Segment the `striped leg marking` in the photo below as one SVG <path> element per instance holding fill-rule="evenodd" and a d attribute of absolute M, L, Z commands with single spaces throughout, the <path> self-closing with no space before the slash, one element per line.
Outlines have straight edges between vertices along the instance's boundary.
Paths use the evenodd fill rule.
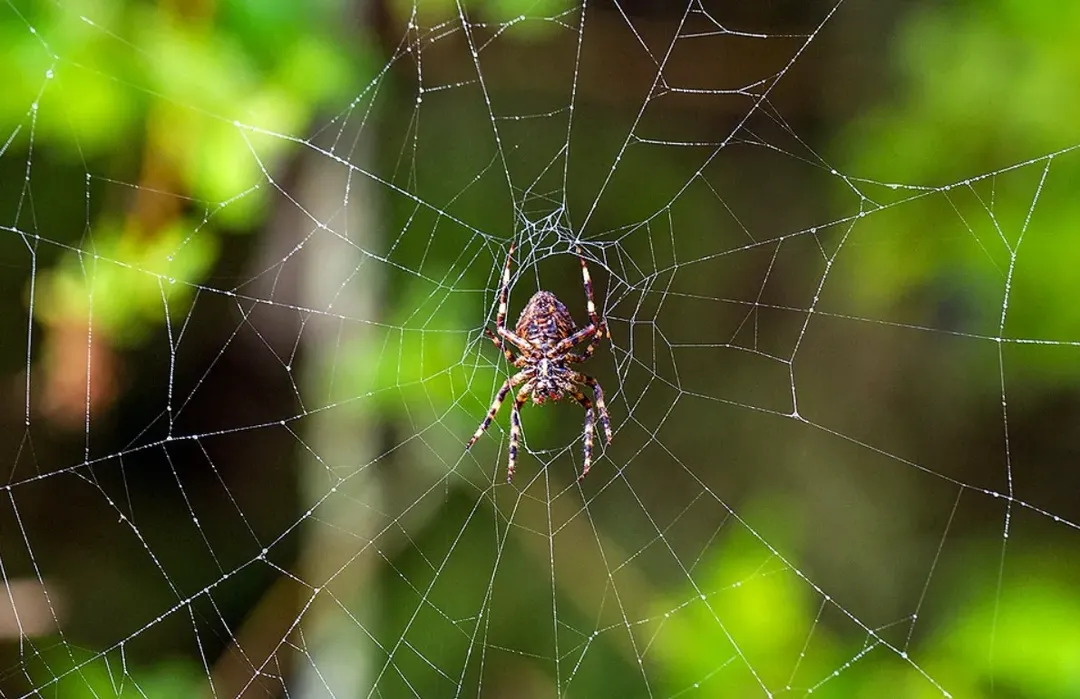
<path fill-rule="evenodd" d="M 511 426 L 509 452 L 507 474 L 507 484 L 511 483 L 515 472 L 517 453 L 521 430 L 520 409 L 527 399 L 533 387 L 530 381 L 519 391 L 512 406 L 511 413 Z"/>
<path fill-rule="evenodd" d="M 511 350 L 502 343 L 490 328 L 485 328 L 484 331 L 486 336 L 502 351 L 508 362 L 516 365 L 516 359 Z"/>
<path fill-rule="evenodd" d="M 515 247 L 513 243 L 510 246 L 506 264 L 503 271 L 500 293 L 499 306 L 496 320 L 500 336 L 505 328 L 505 320 L 508 308 L 508 293 L 511 277 L 510 272 L 512 257 Z"/>
<path fill-rule="evenodd" d="M 603 329 L 591 323 L 584 328 L 578 330 L 570 336 L 559 341 L 549 352 L 549 354 L 560 354 L 569 350 L 590 338 L 603 337 Z M 592 353 L 587 347 L 587 352 Z"/>
<path fill-rule="evenodd" d="M 466 451 L 479 439 L 490 425 L 510 390 L 519 384 L 523 381 L 527 373 L 523 371 L 516 374 L 505 382 L 498 392 L 485 418 L 469 440 L 466 446 Z"/>
<path fill-rule="evenodd" d="M 516 347 L 520 352 L 525 353 L 531 349 L 530 344 L 525 340 L 506 328 L 505 323 L 508 310 L 508 295 L 511 278 L 510 271 L 513 253 L 516 245 L 511 244 L 508 255 L 506 264 L 503 271 L 496 322 L 498 336 L 504 338 Z M 492 338 L 507 357 L 509 361 L 513 362 L 512 356 L 502 342 L 496 339 Z"/>
<path fill-rule="evenodd" d="M 580 247 L 576 247 L 576 252 L 579 258 L 582 270 L 583 281 L 587 299 L 587 309 L 591 324 L 601 328 L 602 324 L 597 314 L 593 297 L 593 293 L 590 275 L 585 258 L 582 256 Z"/>
<path fill-rule="evenodd" d="M 591 401 L 583 394 L 579 391 L 574 393 L 574 397 L 582 406 L 585 410 L 584 437 L 584 452 L 583 469 L 577 480 L 580 482 L 587 476 L 591 466 L 592 457 L 593 435 L 594 426 L 593 423 L 594 416 Z"/>
<path fill-rule="evenodd" d="M 596 336 L 593 338 L 580 355 L 574 354 L 566 354 L 566 361 L 570 363 L 578 363 L 586 361 L 595 351 L 599 339 L 603 339 L 604 335 L 604 328 L 600 328 L 597 332 Z"/>
<path fill-rule="evenodd" d="M 603 391 L 598 381 L 593 377 L 583 374 L 578 373 L 573 376 L 574 381 L 588 385 L 593 391 L 600 417 L 600 422 L 605 434 L 606 443 L 610 444 L 613 437 L 610 425 L 610 421 L 603 395 Z"/>
<path fill-rule="evenodd" d="M 591 355 L 598 340 L 602 340 L 606 332 L 606 325 L 598 316 L 593 298 L 591 280 L 585 260 L 581 255 L 580 247 L 577 250 L 582 267 L 583 278 L 587 299 L 587 306 L 590 322 L 587 326 L 578 330 L 571 335 L 559 341 L 549 352 L 553 354 L 560 354 L 566 352 L 587 340 L 591 340 L 580 359 L 570 359 L 570 361 L 583 361 Z"/>

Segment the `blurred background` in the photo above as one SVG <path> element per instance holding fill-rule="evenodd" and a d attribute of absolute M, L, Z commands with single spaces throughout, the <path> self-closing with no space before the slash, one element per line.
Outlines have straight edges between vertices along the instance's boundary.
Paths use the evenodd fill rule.
<path fill-rule="evenodd" d="M 0 505 L 0 697 L 1080 697 L 1080 275 L 1080 129 L 1079 5 L 1063 2 L 707 2 L 516 0 L 9 1 L 0 11 L 0 452 L 6 468 Z M 523 409 L 524 443 L 513 485 L 505 484 L 509 405 L 468 454 L 463 449 L 509 369 L 482 331 L 492 325 L 509 242 L 517 242 L 510 322 L 538 287 L 556 292 L 580 324 L 587 320 L 575 246 L 582 246 L 611 335 L 585 367 L 604 385 L 616 434 L 580 485 L 583 410 L 572 402 Z"/>

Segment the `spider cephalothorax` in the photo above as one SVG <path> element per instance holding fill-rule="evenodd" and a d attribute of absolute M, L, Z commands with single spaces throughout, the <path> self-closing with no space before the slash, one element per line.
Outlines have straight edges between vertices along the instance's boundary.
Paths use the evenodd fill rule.
<path fill-rule="evenodd" d="M 581 329 L 577 328 L 568 310 L 552 293 L 542 290 L 535 293 L 522 312 L 513 332 L 505 327 L 512 255 L 515 247 L 511 245 L 503 275 L 496 323 L 498 335 L 487 328 L 485 332 L 512 365 L 520 370 L 504 382 L 485 418 L 467 444 L 466 450 L 481 436 L 491 423 L 510 390 L 521 385 L 511 409 L 511 425 L 507 482 L 513 479 L 520 432 L 520 408 L 531 396 L 535 404 L 558 400 L 565 395 L 571 396 L 585 409 L 584 448 L 583 470 L 578 480 L 586 477 L 591 465 L 593 430 L 593 403 L 580 390 L 585 384 L 593 390 L 607 444 L 612 438 L 610 423 L 601 388 L 595 378 L 575 371 L 568 365 L 584 361 L 594 352 L 597 340 L 602 339 L 606 331 L 603 321 L 598 317 L 593 299 L 591 281 L 586 263 L 578 249 L 590 323 Z M 590 342 L 580 354 L 572 353 L 573 349 L 586 341 Z M 517 357 L 504 341 L 518 351 Z"/>

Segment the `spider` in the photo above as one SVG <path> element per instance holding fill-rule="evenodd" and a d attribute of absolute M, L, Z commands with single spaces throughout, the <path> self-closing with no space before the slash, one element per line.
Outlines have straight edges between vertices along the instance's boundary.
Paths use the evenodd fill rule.
<path fill-rule="evenodd" d="M 581 392 L 581 386 L 588 385 L 593 392 L 607 443 L 612 442 L 612 433 L 601 386 L 595 378 L 575 371 L 568 365 L 583 362 L 593 354 L 597 341 L 602 339 L 607 331 L 604 323 L 597 315 L 588 268 L 579 248 L 575 249 L 580 261 L 590 323 L 582 328 L 577 328 L 567 308 L 549 291 L 539 290 L 531 297 L 520 316 L 513 332 L 505 326 L 511 264 L 514 248 L 512 243 L 503 272 L 498 311 L 496 319 L 497 334 L 485 327 L 485 333 L 518 371 L 503 383 L 485 417 L 466 446 L 466 451 L 480 438 L 491 423 L 509 392 L 521 384 L 512 406 L 507 481 L 512 482 L 521 430 L 520 409 L 530 396 L 538 406 L 548 400 L 556 401 L 566 394 L 571 396 L 585 409 L 583 470 L 578 479 L 582 480 L 590 471 L 593 442 L 593 402 Z M 586 341 L 590 342 L 580 354 L 572 353 L 573 349 Z M 504 341 L 512 345 L 519 352 L 517 357 Z"/>

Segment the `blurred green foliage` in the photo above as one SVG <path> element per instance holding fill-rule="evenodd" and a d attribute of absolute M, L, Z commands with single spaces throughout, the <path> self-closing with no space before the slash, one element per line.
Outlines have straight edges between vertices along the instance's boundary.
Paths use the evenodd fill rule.
<path fill-rule="evenodd" d="M 370 44 L 341 29 L 342 2 L 281 3 L 225 1 L 213 21 L 177 17 L 141 3 L 35 3 L 22 17 L 0 13 L 0 59 L 8 80 L 0 95 L 0 133 L 18 132 L 15 148 L 45 150 L 82 173 L 129 169 L 132 155 L 154 147 L 178 174 L 176 189 L 191 200 L 167 224 L 147 237 L 104 205 L 84 215 L 81 196 L 69 197 L 85 226 L 39 233 L 70 248 L 43 272 L 40 319 L 93 316 L 98 327 L 117 343 L 138 344 L 156 324 L 181 312 L 218 261 L 222 233 L 256 230 L 266 217 L 268 192 L 261 168 L 274 171 L 295 144 L 257 130 L 304 139 L 317 116 L 348 104 L 383 63 Z M 900 29 L 894 59 L 900 73 L 898 91 L 842 135 L 837 147 L 848 155 L 841 170 L 885 183 L 961 183 L 945 196 L 904 188 L 870 187 L 882 202 L 905 202 L 875 213 L 862 225 L 874 231 L 871 243 L 845 248 L 846 266 L 870 317 L 888 317 L 887 304 L 927 287 L 956 280 L 974 299 L 956 329 L 996 335 L 998 298 L 1012 271 L 1006 336 L 1078 339 L 1080 276 L 1071 272 L 1080 256 L 1080 205 L 1069 183 L 1080 180 L 1076 158 L 1048 161 L 1052 178 L 1040 194 L 1043 162 L 967 184 L 967 178 L 1075 143 L 1075 114 L 1080 103 L 1080 55 L 1073 29 L 1080 21 L 1080 6 L 999 0 L 957 8 L 927 7 L 915 12 Z M 727 696 L 752 696 L 760 686 L 815 688 L 814 696 L 935 698 L 941 693 L 904 659 L 864 633 L 844 634 L 818 619 L 824 605 L 806 581 L 740 528 L 717 545 L 695 577 L 701 588 L 666 590 L 652 602 L 657 637 L 649 657 L 662 666 L 665 696 L 699 685 Z M 957 696 L 989 697 L 1009 686 L 1026 698 L 1080 696 L 1080 608 L 1071 571 L 1060 571 L 1046 554 L 1022 561 L 1025 584 L 1000 588 L 987 583 L 985 561 L 970 586 L 955 589 L 955 614 L 946 626 L 916 629 L 908 657 Z M 423 280 L 404 282 L 385 313 L 386 343 L 343 347 L 337 368 L 343 398 L 366 397 L 367 387 L 396 387 L 359 403 L 389 420 L 405 418 L 399 393 L 443 407 L 459 400 L 469 386 L 495 386 L 506 369 L 486 338 L 457 332 L 475 326 L 489 297 L 433 293 L 427 280 L 443 278 L 433 264 Z M 205 670 L 195 662 L 169 660 L 150 667 L 122 666 L 113 657 L 75 656 L 63 642 L 30 675 L 41 686 L 59 676 L 58 697 L 193 696 L 206 685 Z M 493 0 L 484 7 L 496 18 L 555 16 L 572 2 Z M 1033 356 L 1031 369 L 1057 380 L 1077 381 L 1076 361 L 1050 353 Z M 433 0 L 415 5 L 424 18 L 456 16 L 452 0 Z M 468 638 L 447 634 L 446 663 L 462 656 Z M 637 199 L 627 202 L 634 220 L 649 208 Z M 461 361 L 479 348 L 493 361 Z M 411 597 L 393 608 L 391 618 L 411 609 Z M 538 411 L 529 416 L 534 428 L 552 417 Z M 1038 234 L 1020 241 L 1025 228 L 1038 226 Z M 399 12 L 407 16 L 414 3 L 399 2 Z M 16 225 L 34 231 L 26 218 Z"/>
<path fill-rule="evenodd" d="M 793 694 L 845 698 L 936 699 L 946 691 L 952 696 L 979 699 L 1005 695 L 1047 699 L 1076 696 L 1080 690 L 1080 598 L 1075 593 L 1076 566 L 1056 564 L 1047 555 L 1010 556 L 1009 577 L 1001 586 L 986 571 L 994 569 L 994 550 L 974 559 L 965 574 L 966 585 L 953 587 L 944 603 L 953 611 L 947 624 L 926 628 L 909 618 L 897 621 L 899 635 L 880 628 L 871 633 L 837 633 L 836 623 L 819 623 L 822 617 L 847 617 L 847 613 L 817 593 L 769 547 L 740 529 L 726 536 L 707 563 L 709 572 L 699 577 L 703 596 L 695 589 L 683 589 L 656 601 L 658 651 L 663 657 L 668 695 L 699 685 L 709 695 L 758 696 L 763 685 L 774 691 L 786 686 Z M 758 503 L 774 517 L 779 510 L 774 503 Z M 896 643 L 910 632 L 911 643 Z M 769 545 L 784 548 L 784 543 L 771 540 Z"/>
<path fill-rule="evenodd" d="M 1058 699 L 1075 696 L 1080 687 L 1080 600 L 1074 592 L 1077 570 L 1052 564 L 1047 556 L 1020 556 L 1008 565 L 1020 584 L 999 586 L 986 573 L 995 553 L 973 563 L 968 586 L 955 587 L 945 601 L 953 611 L 947 625 L 925 628 L 915 623 L 911 644 L 894 644 L 895 635 L 870 636 L 851 623 L 847 633 L 822 617 L 848 618 L 831 600 L 823 600 L 800 575 L 746 530 L 731 528 L 694 576 L 699 586 L 670 589 L 656 597 L 649 627 L 635 627 L 650 639 L 648 659 L 660 667 L 658 692 L 664 697 L 699 688 L 702 696 L 760 696 L 764 685 L 775 692 L 842 698 L 938 699 L 943 689 L 955 697 L 988 699 L 1005 693 L 1030 699 Z M 100 657 L 90 652 L 73 653 L 65 643 L 44 650 L 29 666 L 34 684 L 65 697 L 127 698 L 141 695 L 161 699 L 196 696 L 206 687 L 205 670 L 194 660 L 171 659 L 148 666 L 123 661 L 118 651 Z M 411 690 L 432 697 L 445 690 L 445 678 L 429 672 L 430 664 L 453 668 L 465 654 L 471 637 L 434 622 L 427 633 L 439 633 L 438 655 L 402 653 L 394 665 L 409 678 Z M 609 656 L 611 676 L 580 675 L 570 687 L 592 697 L 617 685 L 618 655 Z M 462 570 L 443 573 L 460 579 L 491 566 L 479 546 L 462 546 L 467 556 L 454 562 Z M 396 630 L 408 622 L 414 596 L 389 597 L 387 628 Z M 457 586 L 457 600 L 432 600 L 440 609 L 475 608 L 483 585 Z M 499 637 L 532 633 L 532 621 L 497 618 L 487 632 Z M 529 607 L 529 597 L 542 593 L 545 581 L 535 580 L 538 586 L 515 590 L 518 606 Z M 614 627 L 595 639 L 590 653 L 607 655 L 608 634 L 624 634 L 627 630 Z M 906 618 L 896 625 L 905 637 L 912 621 Z M 383 644 L 389 649 L 397 644 L 392 631 Z M 510 551 L 503 565 L 521 564 Z M 775 514 L 772 502 L 757 505 Z"/>
<path fill-rule="evenodd" d="M 1080 340 L 1080 276 L 1072 272 L 1080 253 L 1080 203 L 1072 184 L 1080 180 L 1080 158 L 1052 156 L 1076 147 L 1075 115 L 1080 106 L 1080 49 L 1071 30 L 1080 19 L 1080 5 L 998 0 L 917 8 L 897 30 L 890 61 L 897 71 L 879 105 L 839 134 L 844 172 L 884 183 L 917 183 L 935 187 L 951 186 L 944 194 L 915 188 L 863 185 L 870 198 L 887 207 L 871 213 L 861 224 L 857 243 L 845 251 L 852 280 L 867 316 L 885 317 L 893 300 L 917 297 L 932 289 L 958 289 L 964 311 L 941 328 L 997 337 L 1007 280 L 1010 299 L 1002 336 L 1071 341 Z M 1078 364 L 1069 353 L 1016 354 L 1011 370 L 1041 377 L 1045 382 L 1080 382 Z"/>
<path fill-rule="evenodd" d="M 398 16 L 407 17 L 414 15 L 419 19 L 422 26 L 431 26 L 457 17 L 467 6 L 470 16 L 481 16 L 487 21 L 494 23 L 510 22 L 520 18 L 525 18 L 546 20 L 572 10 L 578 5 L 574 0 L 479 0 L 478 2 L 462 3 L 457 0 L 390 0 Z M 545 22 L 529 22 L 522 24 L 519 28 L 534 36 L 542 35 L 547 31 L 544 26 Z"/>
<path fill-rule="evenodd" d="M 35 686 L 48 695 L 73 699 L 189 699 L 202 695 L 206 685 L 205 672 L 195 663 L 180 659 L 163 660 L 151 667 L 129 667 L 119 651 L 114 655 L 99 657 L 97 653 L 73 651 L 58 645 L 44 650 L 29 664 L 30 676 Z"/>
<path fill-rule="evenodd" d="M 92 254 L 73 253 L 65 257 L 47 272 L 40 302 L 40 320 L 54 324 L 65 318 L 88 318 L 92 307 L 95 327 L 115 342 L 128 345 L 145 340 L 150 330 L 159 326 L 168 312 L 170 316 L 188 306 L 198 283 L 204 278 L 216 260 L 217 242 L 213 236 L 192 234 L 186 222 L 177 222 L 151 239 L 133 238 L 120 233 L 118 223 L 102 219 L 99 223 Z"/>
<path fill-rule="evenodd" d="M 101 259 L 72 250 L 45 275 L 38 311 L 47 319 L 69 315 L 86 319 L 91 302 L 104 338 L 123 344 L 145 336 L 148 328 L 163 323 L 161 284 L 172 312 L 182 314 L 195 289 L 215 263 L 221 233 L 250 230 L 267 215 L 267 183 L 261 169 L 273 170 L 292 146 L 290 140 L 260 132 L 302 137 L 318 112 L 347 103 L 378 65 L 369 45 L 339 27 L 342 2 L 296 3 L 222 2 L 219 17 L 184 16 L 141 3 L 34 3 L 21 14 L 4 13 L 0 22 L 0 62 L 7 72 L 5 89 L 0 90 L 0 132 L 17 134 L 16 147 L 51 153 L 101 179 L 130 168 L 132 154 L 145 157 L 143 178 L 164 169 L 169 190 L 157 192 L 160 201 L 176 197 L 185 205 L 149 231 L 141 220 L 118 220 L 110 194 L 88 188 L 85 201 L 70 197 L 72 225 L 66 230 L 36 230 L 27 212 L 15 223 L 23 229 L 81 249 Z M 135 180 L 126 172 L 118 178 L 149 188 L 139 195 L 152 199 L 161 182 Z"/>

